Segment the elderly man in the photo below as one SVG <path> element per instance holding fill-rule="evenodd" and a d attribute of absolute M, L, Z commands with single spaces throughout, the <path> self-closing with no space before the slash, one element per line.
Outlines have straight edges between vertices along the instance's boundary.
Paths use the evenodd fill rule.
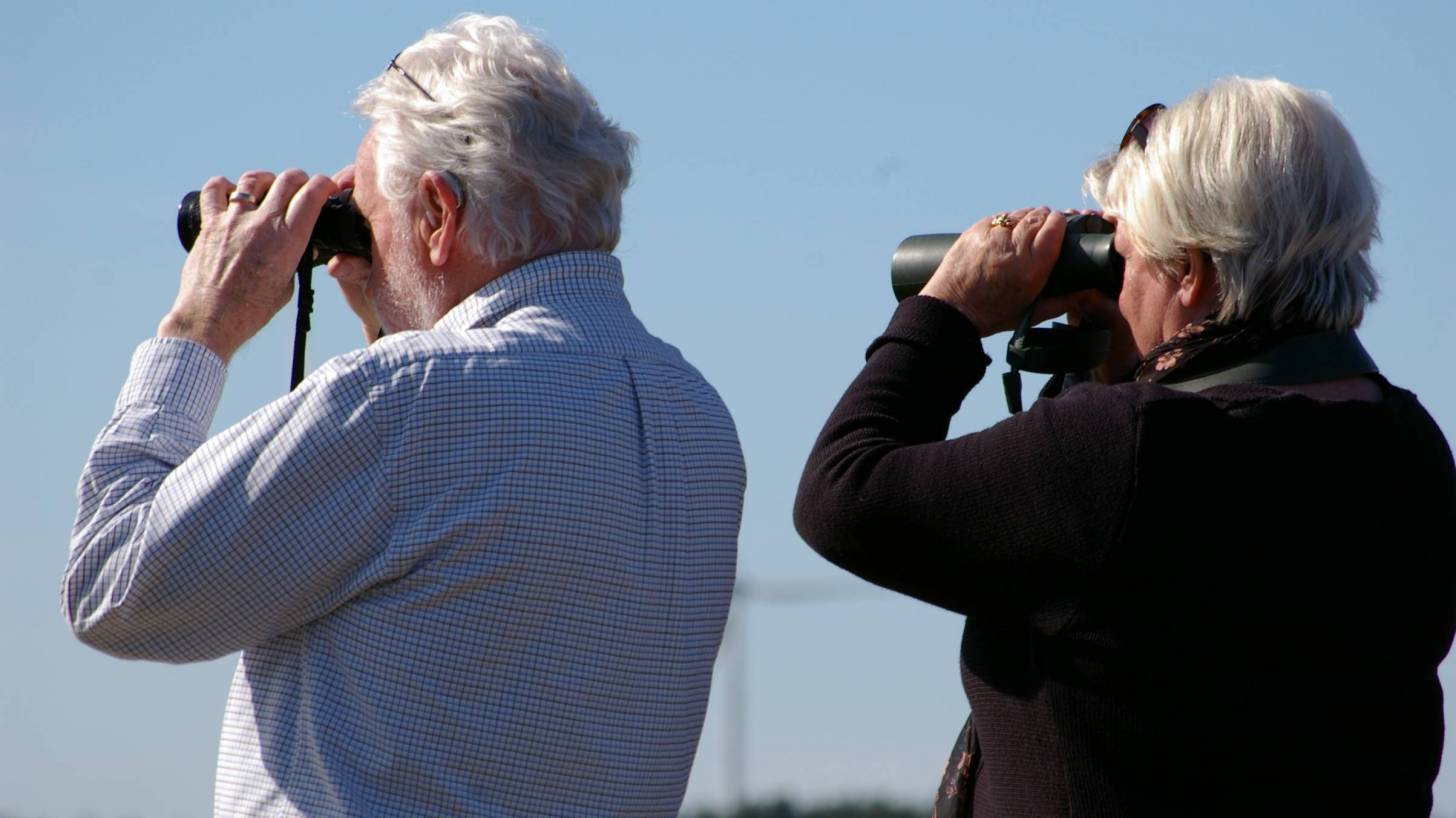
<path fill-rule="evenodd" d="M 184 267 L 177 301 L 135 356 L 113 417 L 96 441 L 79 483 L 80 506 L 62 592 L 64 613 L 83 642 L 117 656 L 186 663 L 242 651 L 227 707 L 217 770 L 217 815 L 676 815 L 700 733 L 712 669 L 731 595 L 745 472 L 733 423 L 717 394 L 674 348 L 648 334 L 626 303 L 615 247 L 634 138 L 607 119 L 553 50 L 505 18 L 464 16 L 409 48 L 361 93 L 358 108 L 373 121 L 353 166 L 334 177 L 252 172 L 203 187 L 203 230 Z M 293 269 L 326 198 L 347 185 L 373 229 L 372 262 L 340 257 L 330 266 L 375 344 L 330 361 L 289 394 L 206 440 L 230 355 L 289 301 Z"/>

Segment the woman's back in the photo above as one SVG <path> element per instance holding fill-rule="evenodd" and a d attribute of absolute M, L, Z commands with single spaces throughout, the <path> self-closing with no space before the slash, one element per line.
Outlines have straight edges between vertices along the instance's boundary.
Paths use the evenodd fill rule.
<path fill-rule="evenodd" d="M 1193 396 L 1150 384 L 1076 387 L 1066 413 L 1055 398 L 1045 408 L 1053 434 L 1045 454 L 1080 437 L 1125 428 L 1134 457 L 1083 477 L 1127 490 L 1107 493 L 1119 505 L 1100 565 L 1081 583 L 1080 601 L 1054 629 L 1027 627 L 992 611 L 968 618 L 961 660 L 980 745 L 975 814 L 1167 815 L 1342 814 L 1427 815 L 1442 744 L 1441 692 L 1435 671 L 1450 645 L 1456 608 L 1451 540 L 1455 491 L 1450 453 L 1441 433 L 1411 394 L 1383 383 L 1380 402 L 1324 401 L 1270 387 L 1226 386 Z M 1026 508 L 1057 514 L 1058 495 L 1026 499 Z M 1108 414 L 1127 413 L 1127 424 L 1109 423 Z"/>

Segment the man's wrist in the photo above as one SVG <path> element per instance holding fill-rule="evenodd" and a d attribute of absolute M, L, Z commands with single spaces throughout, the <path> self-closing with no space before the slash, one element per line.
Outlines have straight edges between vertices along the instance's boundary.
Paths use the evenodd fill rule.
<path fill-rule="evenodd" d="M 205 322 L 199 321 L 184 312 L 174 310 L 168 312 L 158 324 L 157 337 L 190 341 L 205 346 L 223 360 L 224 364 L 229 362 L 238 346 L 221 340 L 218 333 Z"/>

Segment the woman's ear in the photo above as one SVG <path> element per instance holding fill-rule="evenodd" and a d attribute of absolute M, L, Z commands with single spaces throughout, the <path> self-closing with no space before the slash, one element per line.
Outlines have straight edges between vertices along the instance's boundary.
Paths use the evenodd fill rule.
<path fill-rule="evenodd" d="M 1211 311 L 1215 304 L 1218 290 L 1216 269 L 1212 259 L 1206 251 L 1194 248 L 1187 251 L 1187 269 L 1178 284 L 1178 301 L 1181 306 L 1188 309 L 1205 306 Z"/>

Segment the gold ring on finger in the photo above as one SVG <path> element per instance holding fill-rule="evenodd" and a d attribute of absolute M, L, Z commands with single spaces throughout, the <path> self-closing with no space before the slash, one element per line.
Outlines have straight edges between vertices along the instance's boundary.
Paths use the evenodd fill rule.
<path fill-rule="evenodd" d="M 1016 224 L 1017 220 L 1006 213 L 1000 213 L 993 217 L 990 223 L 990 227 L 1000 227 L 1011 228 Z"/>
<path fill-rule="evenodd" d="M 235 190 L 228 198 L 229 203 L 237 203 L 245 205 L 249 207 L 257 207 L 258 203 L 255 196 L 251 193 L 243 190 Z"/>

